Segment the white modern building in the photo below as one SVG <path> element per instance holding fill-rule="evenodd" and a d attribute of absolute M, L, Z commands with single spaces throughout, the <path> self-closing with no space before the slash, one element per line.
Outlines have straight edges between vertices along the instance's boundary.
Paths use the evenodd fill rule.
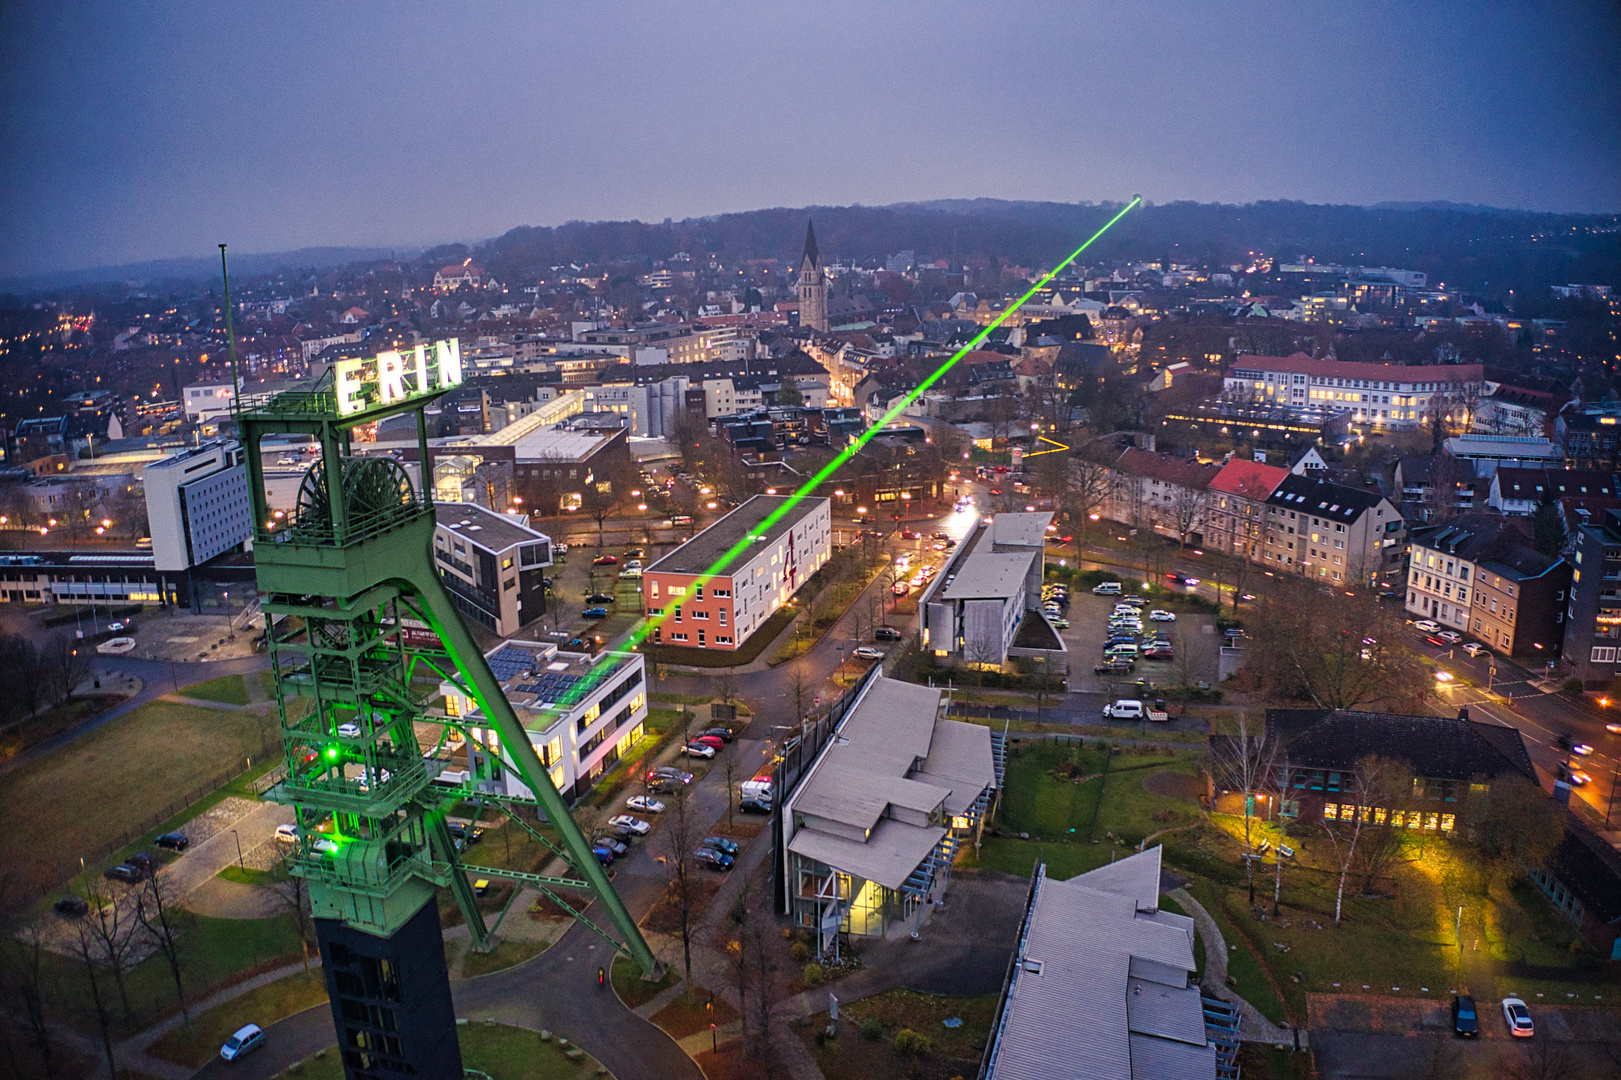
<path fill-rule="evenodd" d="M 1195 929 L 1192 918 L 1159 909 L 1161 848 L 1156 847 L 1067 880 L 1047 877 L 1045 864 L 1038 864 L 983 1070 L 985 1080 L 1051 1080 L 1055 1077 L 1086 1077 L 1090 1080 L 1213 1080 L 1236 1077 L 1238 1012 L 1233 1005 L 1201 994 L 1194 955 Z"/>
<path fill-rule="evenodd" d="M 515 634 L 547 612 L 544 569 L 552 564 L 551 537 L 530 527 L 527 515 L 499 514 L 473 503 L 435 503 L 436 522 L 434 553 L 436 567 L 462 616 L 505 638 Z"/>
<path fill-rule="evenodd" d="M 232 382 L 186 385 L 182 391 L 182 402 L 187 420 L 200 423 L 218 419 L 229 414 L 235 402 L 237 390 Z"/>
<path fill-rule="evenodd" d="M 160 571 L 178 571 L 199 565 L 238 546 L 251 543 L 253 523 L 244 451 L 236 441 L 214 441 L 146 465 L 142 473 L 155 568 Z"/>
<path fill-rule="evenodd" d="M 589 792 L 597 779 L 643 737 L 647 712 L 644 657 L 635 653 L 603 653 L 596 656 L 560 651 L 555 644 L 511 640 L 494 648 L 485 656 L 553 782 L 566 800 L 574 801 Z M 496 794 L 531 800 L 533 793 L 515 772 L 495 730 L 476 726 L 480 715 L 477 704 L 459 683 L 445 680 L 440 687 L 448 716 L 468 718 L 473 744 L 467 747 L 474 776 L 487 776 L 486 787 Z M 444 771 L 454 774 L 463 763 L 453 757 L 443 762 Z"/>
<path fill-rule="evenodd" d="M 793 792 L 784 800 L 782 845 L 778 850 L 788 887 L 786 913 L 805 926 L 875 937 L 915 929 L 947 888 L 951 863 L 961 843 L 976 842 L 1000 785 L 991 733 L 985 726 L 944 719 L 941 690 L 872 676 Z"/>

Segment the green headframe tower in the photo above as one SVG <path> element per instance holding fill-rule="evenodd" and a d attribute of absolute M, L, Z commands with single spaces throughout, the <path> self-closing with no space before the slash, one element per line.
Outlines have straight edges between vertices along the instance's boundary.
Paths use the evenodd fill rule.
<path fill-rule="evenodd" d="M 453 340 L 338 363 L 310 389 L 281 394 L 238 413 L 255 522 L 255 558 L 286 757 L 286 775 L 269 796 L 296 809 L 299 839 L 291 869 L 308 883 L 337 1034 L 348 1078 L 462 1075 L 436 899 L 437 889 L 450 888 L 479 947 L 489 936 L 467 879 L 470 872 L 515 879 L 542 888 L 589 889 L 618 936 L 591 927 L 652 974 L 656 962 L 552 782 L 526 732 L 436 574 L 432 553 L 435 520 L 424 408 L 462 381 L 460 350 Z M 570 871 L 559 877 L 464 866 L 444 814 L 451 804 L 492 790 L 483 771 L 514 768 L 535 798 L 531 804 L 502 794 L 488 799 L 567 862 Z M 314 437 L 321 455 L 303 479 L 293 511 L 269 510 L 260 442 L 273 433 Z M 402 414 L 415 415 L 421 484 L 393 457 L 355 455 L 354 430 Z M 458 682 L 480 706 L 478 725 L 429 710 L 441 680 Z M 466 768 L 446 772 L 446 748 L 467 747 L 487 728 L 496 734 L 499 746 L 467 755 Z M 537 808 L 559 837 L 555 843 L 534 826 Z"/>

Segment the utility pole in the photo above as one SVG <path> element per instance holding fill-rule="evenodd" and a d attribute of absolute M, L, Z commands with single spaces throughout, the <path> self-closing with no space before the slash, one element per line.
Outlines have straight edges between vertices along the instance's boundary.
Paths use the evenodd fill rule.
<path fill-rule="evenodd" d="M 224 284 L 224 298 L 228 345 L 228 354 L 230 362 L 233 386 L 232 395 L 232 412 L 238 411 L 240 404 L 239 399 L 241 387 L 238 373 L 228 275 L 226 264 L 226 243 L 220 243 L 222 270 L 222 277 Z"/>

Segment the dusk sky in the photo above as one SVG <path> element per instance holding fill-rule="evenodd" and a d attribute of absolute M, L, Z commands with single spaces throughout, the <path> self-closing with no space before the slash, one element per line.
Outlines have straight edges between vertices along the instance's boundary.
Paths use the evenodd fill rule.
<path fill-rule="evenodd" d="M 627 217 L 655 220 L 767 207 L 983 196 L 1071 201 L 1292 199 L 1347 203 L 1442 200 L 1561 211 L 1621 210 L 1621 10 L 1615 4 L 1165 3 L 688 5 L 646 4 L 5 4 L 0 14 L 0 276 L 210 253 L 221 239 L 243 253 L 322 245 L 413 245 L 488 238 L 516 225 Z"/>

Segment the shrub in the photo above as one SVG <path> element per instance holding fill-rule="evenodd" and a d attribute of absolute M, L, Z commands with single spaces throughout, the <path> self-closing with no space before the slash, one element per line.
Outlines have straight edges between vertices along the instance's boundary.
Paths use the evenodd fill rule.
<path fill-rule="evenodd" d="M 803 964 L 809 960 L 811 955 L 811 950 L 805 943 L 795 942 L 790 949 L 790 956 L 795 962 Z"/>
<path fill-rule="evenodd" d="M 818 963 L 807 963 L 803 969 L 803 978 L 806 984 L 812 987 L 821 986 L 826 980 L 826 974 L 824 968 Z"/>
<path fill-rule="evenodd" d="M 881 1022 L 875 1018 L 869 1018 L 861 1024 L 861 1033 L 867 1039 L 875 1041 L 881 1038 L 883 1033 L 883 1027 Z"/>
<path fill-rule="evenodd" d="M 1578 695 L 1582 694 L 1585 688 L 1584 684 L 1581 679 L 1573 677 L 1565 681 L 1562 685 L 1562 689 L 1566 692 L 1573 695 Z"/>
<path fill-rule="evenodd" d="M 894 1035 L 893 1046 L 896 1053 L 902 1055 L 921 1056 L 930 1052 L 932 1048 L 932 1042 L 928 1037 L 916 1032 L 909 1028 L 903 1028 Z"/>

